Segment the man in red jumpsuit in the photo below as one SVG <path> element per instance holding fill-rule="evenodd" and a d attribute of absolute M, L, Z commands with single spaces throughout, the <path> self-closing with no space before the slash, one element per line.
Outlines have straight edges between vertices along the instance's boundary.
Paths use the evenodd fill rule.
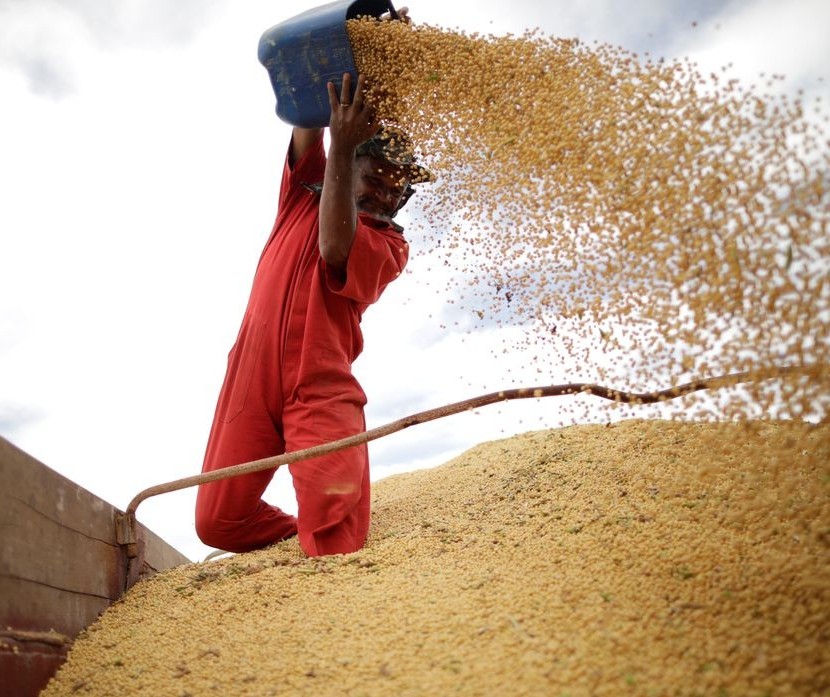
<path fill-rule="evenodd" d="M 350 75 L 344 75 L 340 96 L 331 82 L 328 86 L 331 107 L 329 156 L 325 156 L 321 129 L 294 129 L 284 170 L 276 222 L 258 264 L 246 313 L 229 360 L 207 447 L 203 472 L 310 447 L 365 431 L 365 395 L 350 367 L 362 350 L 361 315 L 405 268 L 409 246 L 391 218 L 410 194 L 413 173 L 424 172 L 407 157 L 403 162 L 385 154 L 378 124 L 364 99 L 363 78 L 359 77 L 352 103 Z M 261 500 L 275 470 L 268 470 L 200 485 L 196 505 L 196 531 L 204 543 L 227 551 L 246 552 L 297 535 L 302 549 L 310 556 L 355 552 L 366 543 L 370 514 L 370 491 L 367 447 L 363 445 L 289 465 L 299 506 L 296 518 Z"/>

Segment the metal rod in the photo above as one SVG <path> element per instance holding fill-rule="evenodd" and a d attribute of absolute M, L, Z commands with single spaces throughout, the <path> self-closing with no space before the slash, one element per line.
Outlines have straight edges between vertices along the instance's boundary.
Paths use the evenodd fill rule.
<path fill-rule="evenodd" d="M 698 391 L 729 387 L 744 383 L 787 377 L 805 377 L 815 379 L 826 379 L 830 374 L 830 366 L 787 366 L 755 370 L 701 379 L 657 391 L 640 393 L 623 391 L 591 383 L 578 383 L 511 389 L 490 393 L 410 415 L 373 429 L 331 442 L 305 449 L 245 463 L 160 484 L 143 490 L 132 499 L 126 511 L 126 516 L 132 520 L 140 503 L 151 497 L 211 482 L 273 468 L 324 455 L 339 450 L 373 441 L 415 425 L 500 402 L 521 399 L 584 394 L 626 404 L 651 404 L 667 401 Z"/>

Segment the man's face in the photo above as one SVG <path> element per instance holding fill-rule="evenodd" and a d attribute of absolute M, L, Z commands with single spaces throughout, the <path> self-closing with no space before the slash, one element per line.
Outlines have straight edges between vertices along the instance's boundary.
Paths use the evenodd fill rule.
<path fill-rule="evenodd" d="M 360 156 L 355 159 L 356 172 L 355 181 L 355 200 L 358 211 L 383 220 L 390 220 L 397 209 L 406 190 L 409 181 L 407 172 L 403 169 L 386 161 L 366 156 Z"/>

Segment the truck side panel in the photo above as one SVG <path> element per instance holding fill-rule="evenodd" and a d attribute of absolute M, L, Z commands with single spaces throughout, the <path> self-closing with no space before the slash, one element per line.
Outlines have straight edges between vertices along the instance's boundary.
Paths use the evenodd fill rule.
<path fill-rule="evenodd" d="M 0 697 L 26 697 L 37 695 L 64 660 L 73 639 L 125 591 L 127 580 L 128 560 L 124 549 L 116 543 L 115 520 L 117 509 L 0 438 Z M 138 534 L 144 550 L 142 576 L 190 561 L 143 526 L 138 525 Z"/>

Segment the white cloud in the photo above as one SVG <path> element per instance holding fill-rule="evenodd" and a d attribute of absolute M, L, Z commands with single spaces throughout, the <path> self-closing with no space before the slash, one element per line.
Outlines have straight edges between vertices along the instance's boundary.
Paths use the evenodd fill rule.
<path fill-rule="evenodd" d="M 765 84 L 758 75 L 785 74 L 788 79 L 788 88 L 813 85 L 821 75 L 828 79 L 827 69 L 829 56 L 825 29 L 830 23 L 830 5 L 822 0 L 794 0 L 785 4 L 769 0 L 756 0 L 752 2 L 727 4 L 721 12 L 711 16 L 694 31 L 678 35 L 671 50 L 675 54 L 689 57 L 707 71 L 716 71 L 727 65 L 733 66 L 729 73 L 749 83 Z"/>

